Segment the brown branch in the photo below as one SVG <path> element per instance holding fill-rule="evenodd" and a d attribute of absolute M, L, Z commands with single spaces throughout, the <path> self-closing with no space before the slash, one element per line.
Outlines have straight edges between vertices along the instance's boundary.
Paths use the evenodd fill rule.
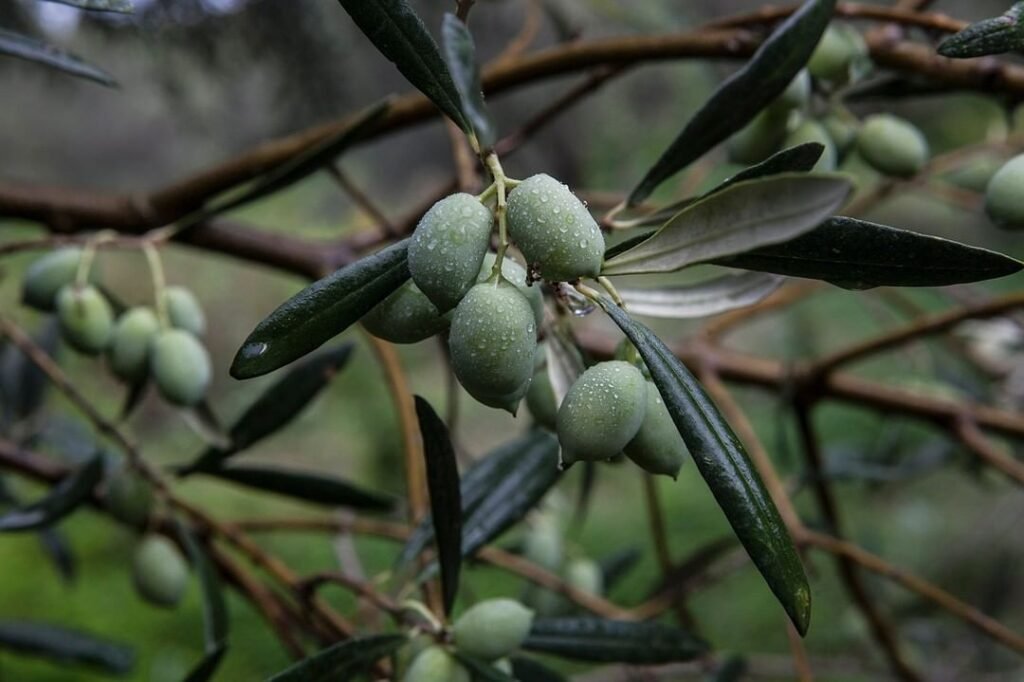
<path fill-rule="evenodd" d="M 955 33 L 966 27 L 968 22 L 953 19 L 943 14 L 921 12 L 910 6 L 898 7 L 887 7 L 879 5 L 847 2 L 837 3 L 834 13 L 838 16 L 855 19 L 867 19 L 926 29 L 946 33 Z M 736 28 L 773 24 L 791 15 L 800 5 L 794 4 L 785 6 L 766 6 L 748 14 L 735 16 L 711 22 L 705 26 L 719 29 Z"/>
<path fill-rule="evenodd" d="M 1004 452 L 990 441 L 978 428 L 976 424 L 966 418 L 957 422 L 955 429 L 955 435 L 964 446 L 987 465 L 1000 472 L 1018 484 L 1024 486 L 1024 463 Z"/>
<path fill-rule="evenodd" d="M 376 205 L 370 197 L 352 181 L 336 162 L 325 167 L 328 172 L 338 185 L 366 215 L 374 221 L 386 237 L 397 237 L 401 235 L 398 229 Z"/>

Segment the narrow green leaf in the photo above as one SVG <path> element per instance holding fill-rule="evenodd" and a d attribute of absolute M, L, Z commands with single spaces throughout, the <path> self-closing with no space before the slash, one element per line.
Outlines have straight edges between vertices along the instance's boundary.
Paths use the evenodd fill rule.
<path fill-rule="evenodd" d="M 20 421 L 35 414 L 42 405 L 50 383 L 45 373 L 29 360 L 19 348 L 12 344 L 8 344 L 0 350 L 0 409 L 4 418 L 11 421 Z M 55 316 L 49 316 L 42 328 L 33 336 L 34 342 L 52 358 L 56 356 L 60 340 L 59 326 Z"/>
<path fill-rule="evenodd" d="M 356 322 L 372 308 L 405 282 L 410 277 L 406 258 L 409 240 L 405 239 L 342 268 L 307 287 L 277 308 L 252 331 L 235 356 L 229 373 L 237 379 L 252 378 L 277 369 L 309 353 Z"/>
<path fill-rule="evenodd" d="M 222 646 L 205 654 L 198 664 L 194 667 L 184 679 L 184 682 L 206 682 L 212 678 L 227 650 L 226 646 Z"/>
<path fill-rule="evenodd" d="M 210 447 L 192 463 L 179 469 L 179 476 L 220 467 L 226 460 L 286 426 L 306 408 L 347 364 L 353 349 L 351 342 L 313 354 L 298 363 L 254 401 L 234 424 L 229 431 L 230 447 L 224 448 Z"/>
<path fill-rule="evenodd" d="M 103 475 L 103 458 L 96 454 L 90 460 L 68 475 L 53 487 L 48 494 L 41 499 L 26 506 L 9 511 L 0 516 L 0 531 L 22 531 L 36 529 L 52 525 L 73 511 L 87 499 Z"/>
<path fill-rule="evenodd" d="M 547 437 L 539 431 L 531 431 L 520 437 L 500 446 L 481 458 L 463 476 L 460 483 L 460 494 L 464 519 L 476 509 L 499 481 L 503 480 L 508 472 L 512 471 L 518 462 L 522 453 Z M 407 541 L 395 563 L 395 573 L 400 573 L 402 568 L 410 564 L 434 539 L 432 520 L 428 518 L 423 520 Z"/>
<path fill-rule="evenodd" d="M 637 547 L 628 547 L 601 558 L 598 563 L 600 567 L 602 576 L 602 584 L 606 593 L 610 593 L 614 586 L 634 568 L 643 556 L 642 550 Z"/>
<path fill-rule="evenodd" d="M 1024 2 L 1018 2 L 1003 14 L 997 17 L 985 19 L 971 24 L 964 29 L 942 41 L 936 50 L 944 57 L 960 59 L 1002 54 L 1021 50 L 1024 46 Z"/>
<path fill-rule="evenodd" d="M 66 663 L 88 665 L 118 675 L 126 674 L 133 669 L 135 661 L 134 650 L 129 646 L 96 637 L 87 633 L 47 624 L 22 621 L 0 621 L 0 649 Z"/>
<path fill-rule="evenodd" d="M 43 1 L 54 2 L 92 11 L 122 13 L 131 14 L 134 10 L 131 0 L 45 0 Z"/>
<path fill-rule="evenodd" d="M 740 182 L 700 200 L 677 214 L 647 240 L 605 261 L 601 274 L 617 275 L 675 271 L 689 265 L 748 250 L 753 247 L 784 242 L 812 229 L 842 206 L 852 190 L 849 180 L 841 175 L 787 173 Z"/>
<path fill-rule="evenodd" d="M 557 672 L 530 658 L 519 656 L 513 656 L 511 660 L 515 677 L 521 682 L 565 682 L 566 678 L 561 673 Z"/>
<path fill-rule="evenodd" d="M 1021 270 L 1024 264 L 1003 254 L 941 238 L 908 231 L 851 218 L 836 216 L 794 240 L 715 260 L 718 265 L 827 281 L 843 288 L 864 289 L 879 286 L 941 286 L 992 279 L 1013 274 Z"/>
<path fill-rule="evenodd" d="M 77 56 L 31 37 L 0 28 L 0 55 L 6 55 L 45 65 L 71 75 L 83 78 L 110 87 L 114 87 L 118 84 L 110 74 L 84 61 Z"/>
<path fill-rule="evenodd" d="M 485 104 L 480 78 L 480 70 L 473 38 L 465 23 L 454 14 L 445 13 L 442 26 L 442 38 L 445 59 L 451 72 L 452 79 L 460 97 L 461 107 L 467 121 L 471 124 L 482 149 L 489 149 L 496 142 L 496 130 L 494 122 Z"/>
<path fill-rule="evenodd" d="M 514 677 L 510 676 L 498 669 L 491 663 L 474 658 L 461 653 L 456 650 L 454 653 L 455 658 L 470 672 L 472 682 L 520 682 Z"/>
<path fill-rule="evenodd" d="M 435 105 L 464 131 L 469 134 L 473 129 L 463 116 L 460 104 L 460 96 L 436 43 L 417 14 L 406 0 L 338 0 L 359 28 L 382 54 L 393 63 L 411 84 L 426 95 Z"/>
<path fill-rule="evenodd" d="M 683 662 L 696 659 L 709 651 L 708 643 L 683 630 L 663 623 L 607 620 L 594 617 L 563 617 L 535 619 L 530 634 L 522 646 L 526 650 L 545 653 L 568 659 L 605 663 L 625 663 L 641 665 Z"/>
<path fill-rule="evenodd" d="M 188 526 L 180 520 L 176 520 L 179 535 L 199 580 L 202 596 L 204 631 L 204 657 L 193 669 L 186 678 L 186 682 L 205 682 L 212 677 L 226 651 L 229 624 L 227 608 L 218 574 L 207 555 Z"/>
<path fill-rule="evenodd" d="M 739 440 L 695 378 L 650 329 L 631 319 L 627 313 L 604 297 L 598 300 L 601 306 L 638 349 L 694 461 L 737 536 L 800 633 L 806 633 L 810 617 L 811 593 L 800 559 L 777 510 Z"/>
<path fill-rule="evenodd" d="M 351 679 L 356 674 L 369 668 L 377 661 L 388 656 L 406 643 L 407 639 L 404 635 L 372 635 L 349 639 L 333 645 L 269 678 L 267 682 L 332 682 Z"/>
<path fill-rule="evenodd" d="M 801 8 L 784 21 L 760 47 L 747 64 L 727 79 L 687 124 L 682 131 L 630 194 L 627 204 L 634 206 L 645 200 L 661 183 L 742 128 L 759 112 L 781 94 L 809 59 L 833 13 L 835 0 L 808 0 Z"/>
<path fill-rule="evenodd" d="M 635 314 L 662 318 L 683 319 L 703 317 L 755 304 L 776 290 L 783 282 L 783 278 L 756 272 L 731 274 L 692 284 L 648 289 L 618 288 L 618 293 L 629 310 Z"/>
<path fill-rule="evenodd" d="M 312 504 L 382 512 L 392 511 L 395 506 L 395 499 L 390 496 L 365 489 L 345 480 L 318 474 L 300 472 L 274 467 L 233 467 L 213 468 L 200 473 L 247 487 L 278 494 Z"/>
<path fill-rule="evenodd" d="M 330 164 L 347 149 L 373 131 L 390 107 L 390 101 L 384 100 L 360 112 L 346 128 L 311 147 L 302 153 L 273 168 L 238 193 L 234 193 L 182 218 L 178 223 L 179 228 L 197 225 L 219 215 L 277 192 L 302 180 Z"/>
<path fill-rule="evenodd" d="M 457 595 L 462 556 L 461 552 L 463 516 L 457 461 L 446 426 L 427 401 L 415 395 L 415 405 L 422 437 L 433 528 L 441 574 L 443 604 L 446 614 L 450 614 Z"/>
<path fill-rule="evenodd" d="M 64 536 L 55 528 L 40 528 L 37 533 L 42 549 L 51 560 L 61 579 L 68 585 L 73 583 L 77 573 L 77 562 L 70 546 Z M 18 505 L 19 501 L 9 488 L 4 478 L 0 476 L 0 507 L 5 507 Z"/>

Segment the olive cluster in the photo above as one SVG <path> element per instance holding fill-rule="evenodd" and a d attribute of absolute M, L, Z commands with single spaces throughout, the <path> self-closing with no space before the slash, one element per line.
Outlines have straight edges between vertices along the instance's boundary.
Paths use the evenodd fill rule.
<path fill-rule="evenodd" d="M 212 374 L 209 356 L 199 338 L 205 331 L 206 323 L 204 313 L 189 289 L 178 286 L 165 287 L 158 295 L 157 308 L 165 312 L 163 322 L 152 307 L 141 306 L 129 308 L 117 315 L 110 299 L 94 281 L 81 277 L 83 250 L 76 248 L 65 248 L 50 253 L 35 261 L 27 270 L 23 286 L 23 302 L 31 307 L 48 312 L 56 312 L 63 340 L 80 352 L 89 355 L 105 354 L 112 373 L 126 383 L 137 385 L 151 377 L 165 399 L 179 406 L 193 406 L 205 397 Z"/>
<path fill-rule="evenodd" d="M 434 638 L 425 636 L 412 639 L 404 656 L 410 662 L 403 677 L 404 682 L 469 682 L 472 678 L 469 671 L 453 656 L 452 650 L 488 663 L 508 675 L 512 675 L 512 667 L 508 657 L 520 647 L 529 633 L 535 613 L 516 601 L 509 599 L 493 599 L 480 602 L 463 613 L 455 622 L 450 633 L 450 644 L 439 644 Z"/>
<path fill-rule="evenodd" d="M 882 174 L 895 177 L 909 177 L 919 172 L 929 160 L 930 150 L 924 135 L 911 123 L 890 114 L 870 115 L 862 121 L 840 105 L 830 104 L 825 111 L 813 111 L 812 92 L 816 89 L 828 93 L 857 79 L 872 67 L 862 35 L 845 24 L 833 24 L 827 28 L 807 65 L 776 100 L 763 110 L 743 129 L 731 138 L 727 144 L 730 159 L 736 163 L 747 165 L 759 163 L 778 150 L 810 142 L 820 143 L 825 149 L 814 170 L 820 171 L 847 170 L 854 171 L 862 165 Z"/>

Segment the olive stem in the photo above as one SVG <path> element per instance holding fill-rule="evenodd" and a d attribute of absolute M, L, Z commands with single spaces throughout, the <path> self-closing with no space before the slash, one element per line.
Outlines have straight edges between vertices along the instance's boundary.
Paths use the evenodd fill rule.
<path fill-rule="evenodd" d="M 620 307 L 625 308 L 626 306 L 618 291 L 609 279 L 604 276 L 598 276 L 597 281 L 612 298 L 615 303 Z"/>
<path fill-rule="evenodd" d="M 496 191 L 496 184 L 492 183 L 482 192 L 480 194 L 476 195 L 476 199 L 482 203 L 485 203 L 495 195 Z"/>
<path fill-rule="evenodd" d="M 98 247 L 101 243 L 115 239 L 119 236 L 115 231 L 109 230 L 105 230 L 98 233 L 84 244 L 81 258 L 79 261 L 74 282 L 76 290 L 86 286 L 89 277 Z"/>
<path fill-rule="evenodd" d="M 410 611 L 415 613 L 424 619 L 430 626 L 434 632 L 443 632 L 444 628 L 443 625 L 431 611 L 421 602 L 414 600 L 405 600 L 399 604 L 399 608 L 404 611 Z"/>
<path fill-rule="evenodd" d="M 493 185 L 497 194 L 497 204 L 495 210 L 495 218 L 498 224 L 499 236 L 499 245 L 497 249 L 495 262 L 489 279 L 501 278 L 503 260 L 509 244 L 507 229 L 507 215 L 506 187 L 510 181 L 505 175 L 497 155 L 492 152 L 485 158 L 485 163 L 493 177 Z"/>
<path fill-rule="evenodd" d="M 170 328 L 170 320 L 165 295 L 166 281 L 161 259 L 157 248 L 153 242 L 147 241 L 142 244 L 142 250 L 145 255 L 151 275 L 154 295 L 154 305 L 159 323 L 162 329 Z"/>
<path fill-rule="evenodd" d="M 577 291 L 587 298 L 596 303 L 600 301 L 602 294 L 598 291 L 586 285 L 581 282 L 577 282 L 574 287 Z"/>

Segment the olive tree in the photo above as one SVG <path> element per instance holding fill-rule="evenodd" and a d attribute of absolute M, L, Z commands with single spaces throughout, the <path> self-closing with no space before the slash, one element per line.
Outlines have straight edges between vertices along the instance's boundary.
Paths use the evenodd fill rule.
<path fill-rule="evenodd" d="M 1022 143 L 1016 136 L 934 157 L 924 134 L 885 105 L 913 91 L 984 90 L 1012 100 L 1024 94 L 1024 69 L 994 55 L 1021 49 L 1016 6 L 1003 16 L 968 25 L 911 0 L 891 7 L 817 0 L 728 17 L 679 33 L 569 42 L 479 65 L 468 17 L 491 8 L 459 0 L 439 27 L 426 26 L 407 0 L 339 0 L 342 10 L 417 91 L 272 142 L 128 202 L 119 196 L 0 185 L 0 216 L 31 220 L 50 233 L 34 240 L 0 243 L 0 254 L 45 250 L 23 275 L 23 309 L 2 313 L 4 426 L 0 454 L 3 473 L 51 484 L 50 492 L 31 502 L 9 497 L 0 532 L 46 532 L 81 506 L 94 506 L 139 533 L 132 575 L 139 595 L 159 606 L 177 605 L 189 579 L 201 583 L 205 653 L 187 679 L 210 679 L 232 650 L 223 587 L 249 599 L 296 662 L 273 680 L 559 680 L 559 658 L 589 664 L 585 679 L 615 679 L 616 664 L 633 666 L 654 678 L 712 673 L 720 680 L 740 677 L 745 660 L 720 654 L 686 606 L 691 592 L 750 562 L 788 620 L 795 676 L 812 679 L 801 638 L 814 628 L 814 584 L 804 566 L 813 550 L 834 556 L 845 593 L 870 625 L 868 634 L 897 678 L 921 680 L 931 667 L 906 655 L 897 627 L 863 577 L 881 575 L 1017 654 L 1024 653 L 1024 637 L 941 587 L 886 561 L 848 538 L 813 413 L 823 401 L 837 401 L 927 424 L 1011 485 L 1024 485 L 1024 464 L 994 437 L 1024 438 L 1024 415 L 1011 408 L 916 393 L 853 374 L 847 366 L 932 335 L 942 338 L 967 362 L 979 362 L 951 331 L 967 320 L 1007 316 L 1024 302 L 1019 293 L 963 303 L 793 366 L 727 348 L 726 332 L 820 292 L 820 281 L 839 288 L 944 287 L 1014 275 L 1022 263 L 993 251 L 858 218 L 901 187 L 933 184 L 938 173 L 967 166 L 976 152 L 998 150 L 1007 158 Z M 567 185 L 543 168 L 523 179 L 509 176 L 501 161 L 604 82 L 643 61 L 707 57 L 740 61 L 633 186 L 610 200 Z M 464 151 L 455 181 L 407 220 L 327 244 L 253 231 L 223 216 L 322 171 L 339 175 L 335 162 L 348 149 L 440 115 L 447 118 L 455 147 Z M 291 422 L 351 360 L 353 344 L 324 345 L 359 325 L 389 378 L 404 440 L 405 501 L 327 474 L 238 464 L 236 456 Z M 206 394 L 214 372 L 242 381 L 276 371 L 281 377 L 195 459 L 168 472 L 153 464 L 125 421 L 100 412 L 55 359 L 58 340 L 80 354 L 106 357 L 105 369 L 124 383 L 130 408 L 149 384 L 169 403 L 215 431 Z M 207 325 L 201 303 L 185 288 L 166 285 L 160 253 L 179 243 L 223 253 L 316 280 L 253 326 L 229 368 L 212 366 L 202 341 Z M 582 499 L 609 462 L 643 471 L 653 548 L 665 580 L 642 603 L 616 603 L 606 595 L 638 558 L 632 552 L 600 562 L 563 552 L 569 509 L 563 494 L 571 470 L 582 470 Z M 439 338 L 452 376 L 477 403 L 512 414 L 519 425 L 498 448 L 460 463 L 451 440 L 458 426 L 410 391 L 393 344 L 417 343 Z M 340 530 L 395 540 L 393 570 L 372 580 L 290 566 L 254 538 L 259 530 Z M 656 477 L 701 476 L 740 544 L 707 546 L 680 560 L 671 557 Z M 175 492 L 179 481 L 200 475 L 324 507 L 353 509 L 356 516 L 229 523 Z M 729 385 L 754 386 L 780 395 L 795 416 L 805 478 L 818 506 L 812 517 L 797 510 L 790 482 Z M 101 433 L 110 451 L 72 467 L 32 449 L 44 382 L 52 383 Z M 57 626 L 0 621 L 0 646 L 127 671 L 132 663 L 124 647 Z M 578 72 L 585 80 L 503 138 L 488 109 L 486 97 L 553 75 Z M 129 308 L 93 273 L 96 256 L 111 248 L 142 250 L 152 276 L 152 303 Z M 980 197 L 993 224 L 1010 231 L 1024 226 L 1024 173 L 1018 156 L 964 192 Z M 21 34 L 2 32 L 0 51 L 109 85 L 107 72 Z M 525 593 L 476 601 L 459 590 L 460 578 L 482 561 L 533 584 Z M 364 623 L 317 595 L 326 584 L 342 587 L 388 618 Z M 723 159 L 737 167 L 701 192 L 668 181 Z M 662 339 L 641 318 L 711 319 L 689 338 Z M 33 339 L 20 320 L 30 307 L 54 317 L 47 331 Z M 579 333 L 577 318 L 606 315 L 617 334 Z M 65 0 L 94 11 L 130 11 L 128 0 Z M 516 547 L 496 544 L 512 528 L 525 529 Z M 856 116 L 848 104 L 868 100 L 870 113 Z"/>

